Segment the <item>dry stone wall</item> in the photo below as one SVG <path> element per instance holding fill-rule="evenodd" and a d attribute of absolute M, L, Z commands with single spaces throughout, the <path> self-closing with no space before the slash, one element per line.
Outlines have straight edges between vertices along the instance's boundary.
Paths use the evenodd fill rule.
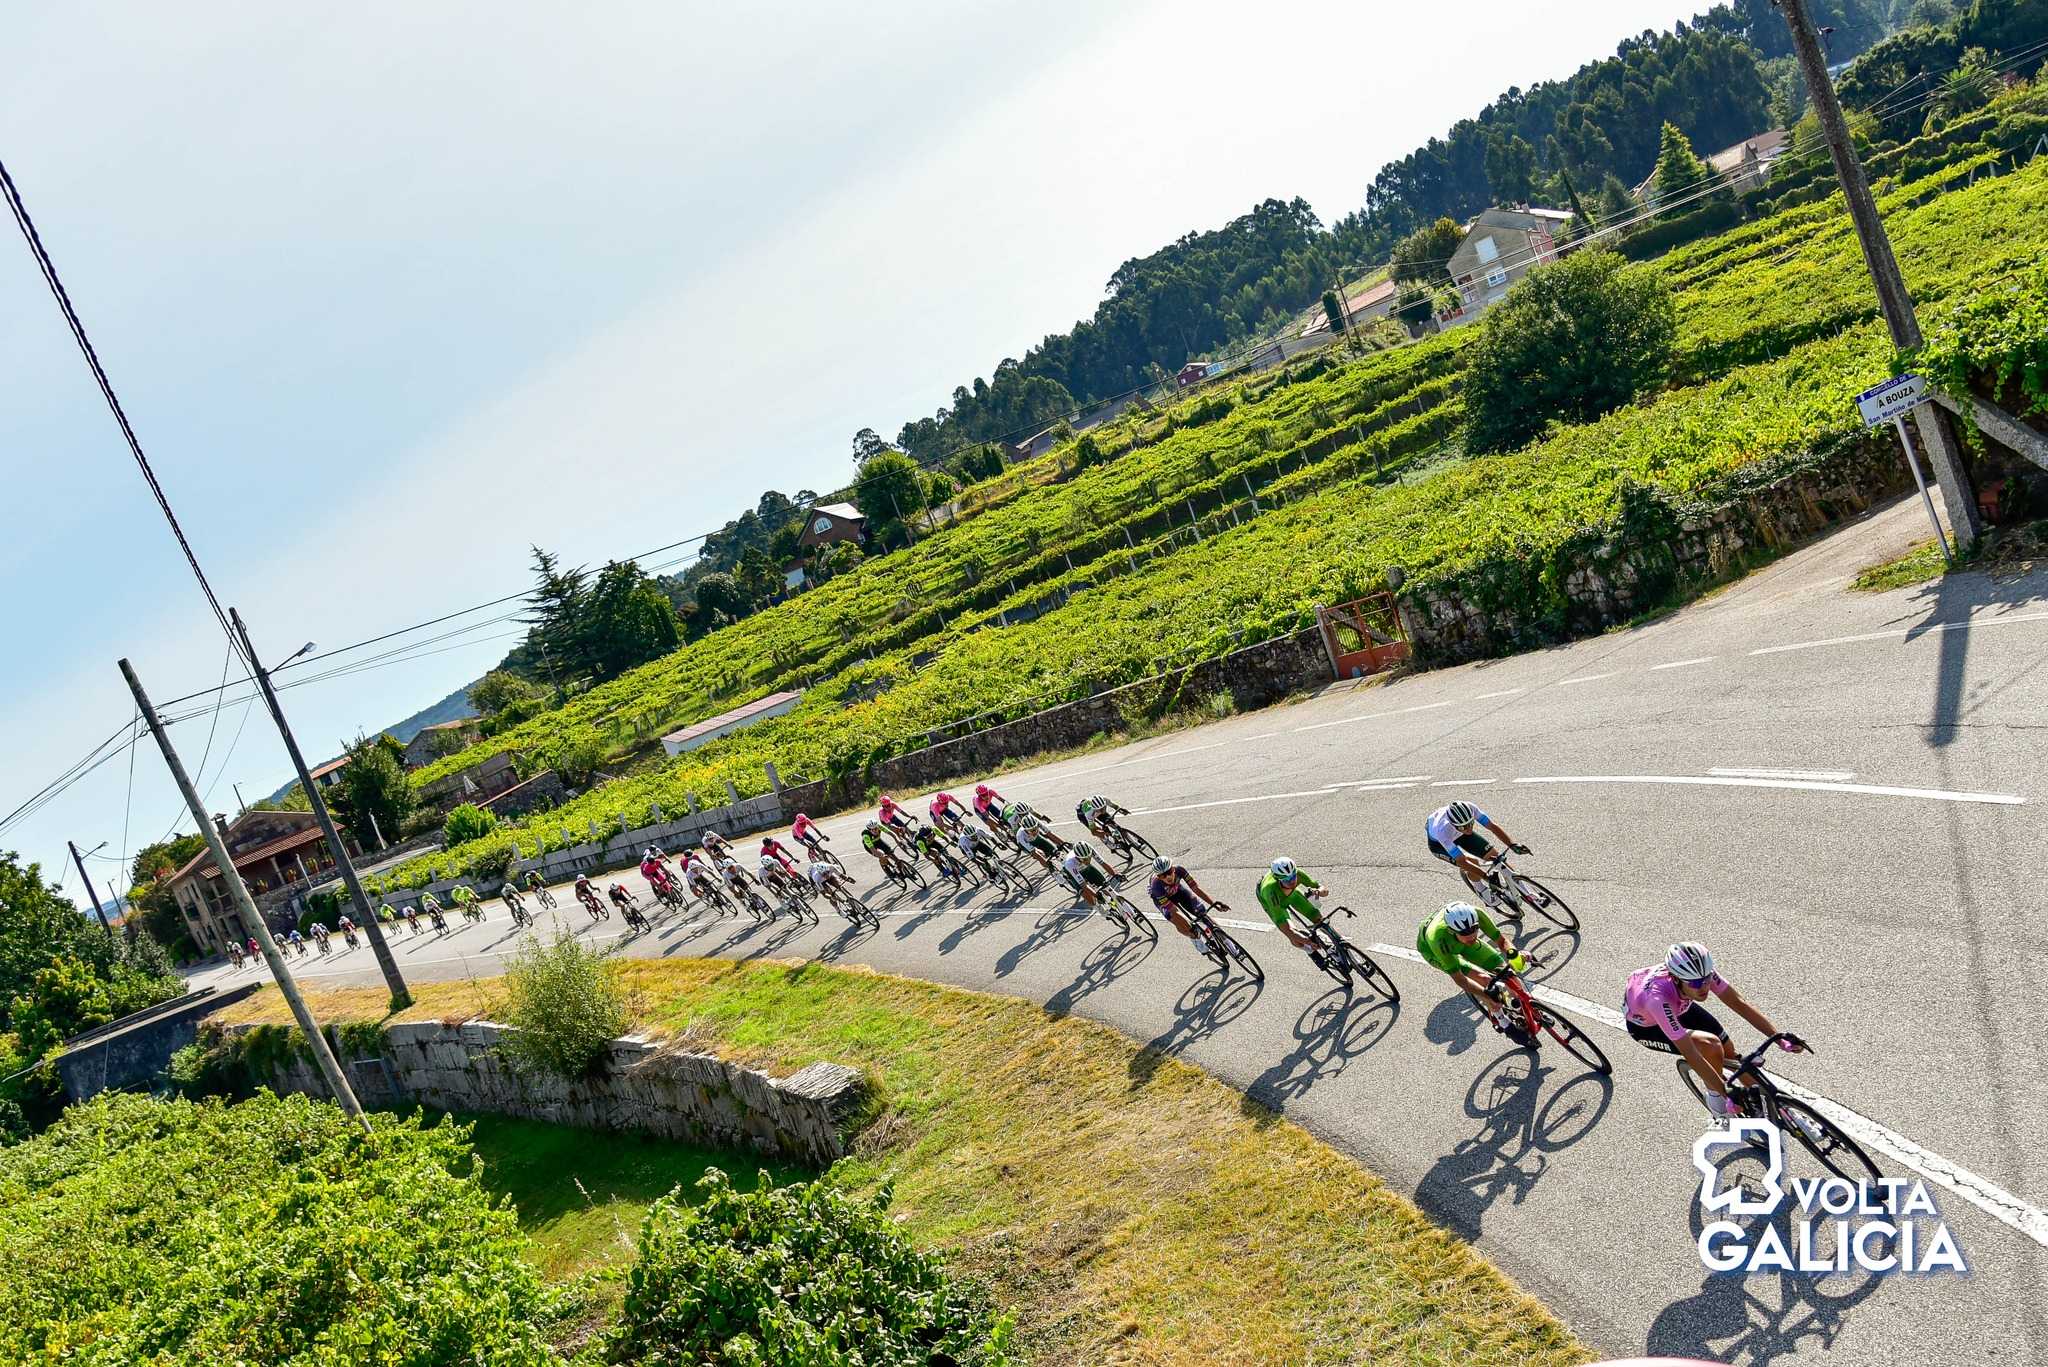
<path fill-rule="evenodd" d="M 378 1056 L 341 1058 L 360 1097 L 366 1104 L 419 1105 L 441 1110 L 506 1114 L 589 1130 L 640 1132 L 707 1147 L 744 1149 L 822 1168 L 843 1155 L 867 1091 L 857 1069 L 818 1061 L 781 1080 L 710 1055 L 670 1049 L 631 1036 L 614 1041 L 606 1066 L 593 1078 L 573 1080 L 516 1070 L 495 1047 L 514 1028 L 489 1022 L 437 1023 L 400 1024 L 386 1029 Z M 274 1090 L 325 1097 L 328 1091 L 314 1063 L 295 1057 L 268 1080 Z"/>

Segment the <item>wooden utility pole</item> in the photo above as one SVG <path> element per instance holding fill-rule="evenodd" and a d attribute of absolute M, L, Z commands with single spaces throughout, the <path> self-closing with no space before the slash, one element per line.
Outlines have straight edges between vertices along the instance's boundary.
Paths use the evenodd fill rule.
<path fill-rule="evenodd" d="M 1916 314 L 1855 149 L 1805 0 L 1775 0 L 1783 10 L 1814 109 L 1822 127 L 1894 346 L 1903 351 L 1918 348 L 1923 340 Z M 1914 413 L 1915 424 L 1939 486 L 1958 550 L 1973 544 L 1980 526 L 1962 449 L 1946 414 L 1931 404 L 1922 404 Z"/>
<path fill-rule="evenodd" d="M 268 671 L 261 665 L 246 627 L 237 610 L 230 607 L 229 616 L 239 639 L 239 643 L 298 775 L 310 807 L 322 831 L 355 908 L 358 923 L 366 933 L 387 986 L 394 1011 L 410 1006 L 412 998 L 383 934 L 381 925 L 364 893 L 350 857 L 317 784 L 313 782 L 300 749 L 275 696 Z"/>
<path fill-rule="evenodd" d="M 253 934 L 279 988 L 286 999 L 340 1108 L 369 1132 L 368 1121 L 324 1035 L 303 998 L 263 916 L 259 912 L 230 857 L 223 838 L 174 749 L 129 660 L 119 660 L 120 669 L 212 856 L 221 880 Z"/>
<path fill-rule="evenodd" d="M 67 841 L 68 847 L 76 865 L 91 905 L 104 931 L 111 937 L 111 928 L 99 899 L 83 863 L 83 856 L 74 842 Z"/>

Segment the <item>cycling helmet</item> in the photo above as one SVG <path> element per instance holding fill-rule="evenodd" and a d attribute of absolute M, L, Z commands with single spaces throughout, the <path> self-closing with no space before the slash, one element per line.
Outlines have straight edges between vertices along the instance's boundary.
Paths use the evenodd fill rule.
<path fill-rule="evenodd" d="M 993 795 L 993 791 L 988 784 L 978 784 L 974 790 L 977 797 L 987 797 Z"/>
<path fill-rule="evenodd" d="M 1457 826 L 1468 826 L 1474 824 L 1477 814 L 1475 809 L 1469 802 L 1455 801 L 1446 808 L 1446 815 L 1449 822 Z"/>
<path fill-rule="evenodd" d="M 1459 935 L 1475 932 L 1479 927 L 1479 914 L 1475 906 L 1462 902 L 1453 902 L 1446 905 L 1441 912 L 1446 926 Z"/>
<path fill-rule="evenodd" d="M 798 812 L 793 819 L 792 825 L 807 823 L 811 821 L 807 814 L 803 812 Z"/>
<path fill-rule="evenodd" d="M 1715 972 L 1714 960 L 1708 950 L 1699 942 L 1681 942 L 1670 946 L 1665 966 L 1673 977 L 1687 983 L 1697 984 L 1713 976 Z"/>
<path fill-rule="evenodd" d="M 879 820 L 871 818 L 866 823 L 864 830 L 870 832 L 875 832 L 882 829 L 882 824 Z"/>
<path fill-rule="evenodd" d="M 1076 854 L 1084 861 L 1093 860 L 1094 852 L 1091 845 L 1085 841 L 1075 843 L 1073 847 Z"/>
<path fill-rule="evenodd" d="M 1163 855 L 1155 858 L 1152 866 L 1155 876 L 1163 876 L 1171 871 L 1173 866 L 1171 860 Z"/>
<path fill-rule="evenodd" d="M 1271 870 L 1274 877 L 1283 882 L 1292 882 L 1298 877 L 1298 870 L 1294 861 L 1290 857 L 1282 856 L 1272 860 Z"/>

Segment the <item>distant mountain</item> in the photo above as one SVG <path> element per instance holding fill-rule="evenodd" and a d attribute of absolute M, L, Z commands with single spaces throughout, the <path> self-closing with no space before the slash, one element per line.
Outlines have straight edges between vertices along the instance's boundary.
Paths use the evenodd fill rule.
<path fill-rule="evenodd" d="M 463 685 L 433 704 L 382 730 L 389 734 L 401 744 L 407 743 L 424 728 L 445 722 L 477 716 L 477 711 L 468 701 L 468 691 L 479 683 L 480 679 Z M 296 786 L 296 779 L 292 779 L 268 797 L 272 801 L 280 800 Z M 311 765 L 315 769 L 339 756 L 335 755 Z"/>

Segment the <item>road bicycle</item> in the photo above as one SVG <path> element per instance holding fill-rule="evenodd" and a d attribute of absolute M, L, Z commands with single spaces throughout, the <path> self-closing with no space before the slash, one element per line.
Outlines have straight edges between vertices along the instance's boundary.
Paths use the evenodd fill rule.
<path fill-rule="evenodd" d="M 640 909 L 637 899 L 629 897 L 627 901 L 621 903 L 619 908 L 622 917 L 629 926 L 640 931 L 648 931 L 652 929 L 652 923 L 646 914 Z"/>
<path fill-rule="evenodd" d="M 1141 856 L 1148 861 L 1157 857 L 1158 852 L 1155 846 L 1141 834 L 1122 825 L 1115 816 L 1106 815 L 1101 818 L 1106 828 L 1098 832 L 1107 847 L 1113 851 L 1127 864 Z"/>
<path fill-rule="evenodd" d="M 525 908 L 523 902 L 517 899 L 510 899 L 507 903 L 511 918 L 516 926 L 525 927 L 531 926 L 533 922 L 533 917 Z"/>
<path fill-rule="evenodd" d="M 824 846 L 825 837 L 821 836 L 813 840 L 800 841 L 809 852 L 813 860 L 829 864 L 843 876 L 847 873 L 846 867 L 840 859 Z"/>
<path fill-rule="evenodd" d="M 593 922 L 608 918 L 609 914 L 603 907 L 602 900 L 595 892 L 578 893 L 578 899 Z"/>
<path fill-rule="evenodd" d="M 1765 1120 L 1793 1139 L 1834 1175 L 1853 1181 L 1877 1182 L 1882 1175 L 1874 1162 L 1846 1132 L 1804 1100 L 1784 1094 L 1761 1065 L 1762 1058 L 1781 1040 L 1812 1051 L 1810 1046 L 1793 1034 L 1780 1032 L 1769 1037 L 1738 1062 L 1726 1065 L 1727 1091 L 1743 1116 Z M 1681 1057 L 1676 1063 L 1688 1089 L 1710 1113 L 1703 1082 L 1689 1062 Z M 1738 1082 L 1743 1077 L 1754 1078 L 1753 1083 Z"/>
<path fill-rule="evenodd" d="M 1555 892 L 1533 878 L 1519 873 L 1509 865 L 1509 850 L 1502 850 L 1485 862 L 1488 885 L 1497 895 L 1496 909 L 1509 919 L 1519 922 L 1527 910 L 1533 910 L 1566 930 L 1579 929 L 1580 921 L 1576 914 Z"/>
<path fill-rule="evenodd" d="M 1348 990 L 1358 983 L 1394 1002 L 1399 1000 L 1399 990 L 1377 962 L 1338 933 L 1331 923 L 1338 915 L 1356 919 L 1350 907 L 1340 905 L 1313 922 L 1291 907 L 1288 915 L 1297 932 L 1310 939 L 1309 955 L 1319 968 Z"/>
<path fill-rule="evenodd" d="M 556 909 L 558 905 L 557 900 L 548 887 L 541 885 L 533 890 L 533 894 L 544 908 L 551 909 Z"/>
<path fill-rule="evenodd" d="M 952 853 L 933 841 L 922 852 L 925 859 L 935 870 L 939 877 L 952 884 L 955 889 L 964 887 L 969 872 Z"/>
<path fill-rule="evenodd" d="M 723 888 L 705 878 L 693 878 L 690 883 L 690 890 L 709 908 L 714 910 L 721 916 L 736 914 L 737 910 Z"/>
<path fill-rule="evenodd" d="M 1106 881 L 1100 886 L 1094 887 L 1092 899 L 1083 884 L 1069 878 L 1068 884 L 1078 896 L 1126 934 L 1134 931 L 1157 943 L 1158 927 L 1127 897 Z"/>
<path fill-rule="evenodd" d="M 801 879 L 791 875 L 779 866 L 763 867 L 759 876 L 765 888 L 783 902 L 809 902 L 811 891 L 807 879 Z"/>
<path fill-rule="evenodd" d="M 670 910 L 680 912 L 687 906 L 687 897 L 673 878 L 664 878 L 658 883 L 650 883 L 650 888 L 662 906 Z"/>
<path fill-rule="evenodd" d="M 908 892 L 914 882 L 919 891 L 929 892 L 929 885 L 913 864 L 890 852 L 883 851 L 878 859 L 881 870 L 886 878 Z"/>
<path fill-rule="evenodd" d="M 727 885 L 727 895 L 747 910 L 760 922 L 765 922 L 773 918 L 774 910 L 755 888 L 745 883 Z"/>
<path fill-rule="evenodd" d="M 977 847 L 971 862 L 988 884 L 1007 896 L 1027 896 L 1029 885 L 1023 874 L 1012 863 L 1001 858 L 992 846 L 982 845 Z"/>
<path fill-rule="evenodd" d="M 1227 974 L 1234 963 L 1255 980 L 1264 981 L 1264 970 L 1241 942 L 1224 929 L 1217 918 L 1230 912 L 1229 906 L 1221 902 L 1213 902 L 1190 911 L 1186 904 L 1175 904 L 1195 932 L 1192 942 L 1203 955 L 1213 961 Z"/>
<path fill-rule="evenodd" d="M 1596 1043 L 1573 1022 L 1536 1001 L 1519 973 L 1510 966 L 1504 965 L 1494 975 L 1486 994 L 1507 1012 L 1526 1038 L 1525 1049 L 1540 1050 L 1542 1036 L 1547 1034 L 1576 1058 L 1601 1075 L 1612 1073 L 1611 1063 Z M 1524 951 L 1522 957 L 1533 966 L 1541 966 L 1545 960 Z"/>
<path fill-rule="evenodd" d="M 880 918 L 865 902 L 861 897 L 842 882 L 836 879 L 826 883 L 822 890 L 826 898 L 844 918 L 857 928 L 864 926 L 875 929 L 880 928 Z"/>

